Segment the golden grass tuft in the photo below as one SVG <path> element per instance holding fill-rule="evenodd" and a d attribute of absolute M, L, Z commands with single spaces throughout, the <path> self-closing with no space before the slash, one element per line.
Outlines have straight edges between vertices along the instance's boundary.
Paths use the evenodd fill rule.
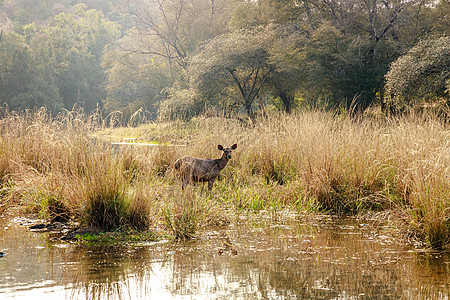
<path fill-rule="evenodd" d="M 180 194 L 176 193 L 165 199 L 161 209 L 161 214 L 163 222 L 172 233 L 175 239 L 185 241 L 195 238 L 200 229 L 209 226 L 219 226 L 230 223 L 227 217 L 223 215 L 223 211 L 219 203 L 209 196 L 204 194 L 202 190 L 197 188 L 188 188 Z"/>

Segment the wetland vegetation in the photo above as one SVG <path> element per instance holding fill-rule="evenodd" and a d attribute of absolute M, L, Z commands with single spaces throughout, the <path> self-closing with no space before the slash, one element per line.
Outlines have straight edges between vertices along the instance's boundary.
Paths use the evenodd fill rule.
<path fill-rule="evenodd" d="M 324 212 L 334 215 L 373 215 L 394 223 L 396 236 L 436 249 L 448 249 L 450 238 L 450 149 L 448 124 L 431 114 L 408 115 L 399 118 L 367 117 L 356 118 L 319 111 L 300 111 L 290 115 L 276 114 L 262 118 L 250 126 L 233 119 L 214 117 L 199 117 L 186 122 L 177 121 L 143 124 L 137 127 L 115 128 L 104 127 L 100 117 L 76 112 L 61 113 L 54 119 L 44 110 L 19 113 L 3 110 L 1 122 L 0 172 L 2 176 L 1 211 L 12 210 L 20 214 L 30 213 L 53 222 L 76 221 L 103 231 L 131 230 L 150 231 L 177 239 L 187 240 L 200 235 L 203 229 L 239 223 L 242 215 L 263 214 L 274 215 L 285 210 L 296 212 Z M 175 179 L 172 168 L 177 158 L 187 155 L 214 158 L 221 156 L 216 146 L 234 141 L 240 145 L 210 192 L 203 184 L 189 185 L 182 191 L 180 182 Z M 140 141 L 156 140 L 162 144 L 155 147 L 134 146 L 112 147 L 111 142 L 125 137 L 133 137 Z M 180 136 L 190 139 L 180 142 Z"/>
<path fill-rule="evenodd" d="M 432 0 L 108 0 L 0 0 L 0 297 L 35 296 L 98 299 L 165 297 L 270 298 L 368 298 L 449 299 L 450 201 L 450 1 Z M 210 185 L 179 180 L 174 169 L 195 171 L 195 176 L 214 165 L 185 157 L 218 158 L 234 144 L 232 158 L 217 165 L 225 168 L 210 175 Z"/>
<path fill-rule="evenodd" d="M 155 242 L 141 242 L 131 246 L 103 244 L 87 245 L 68 244 L 54 239 L 59 233 L 40 233 L 31 231 L 19 224 L 30 224 L 25 218 L 0 219 L 0 245 L 8 250 L 5 257 L 0 259 L 0 298 L 7 299 L 42 297 L 49 299 L 172 299 L 238 298 L 243 299 L 290 299 L 295 298 L 310 299 L 327 298 L 374 299 L 447 299 L 449 294 L 450 253 L 418 250 L 390 236 L 390 227 L 383 220 L 346 217 L 342 218 L 308 213 L 297 214 L 282 214 L 283 218 L 241 216 L 241 225 L 216 228 L 194 240 L 182 243 L 173 243 L 166 240 Z"/>

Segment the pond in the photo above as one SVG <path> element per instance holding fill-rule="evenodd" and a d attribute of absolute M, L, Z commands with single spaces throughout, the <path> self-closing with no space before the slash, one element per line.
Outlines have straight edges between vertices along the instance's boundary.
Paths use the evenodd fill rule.
<path fill-rule="evenodd" d="M 55 234 L 32 232 L 17 219 L 0 220 L 0 250 L 6 254 L 0 258 L 0 299 L 168 299 L 450 299 L 450 254 L 415 249 L 413 245 L 406 245 L 390 237 L 385 226 L 381 223 L 348 218 L 337 219 L 325 216 L 318 218 L 288 218 L 283 221 L 261 219 L 204 233 L 198 240 L 185 243 L 173 243 L 165 241 L 133 247 L 90 247 L 66 243 L 53 239 Z"/>

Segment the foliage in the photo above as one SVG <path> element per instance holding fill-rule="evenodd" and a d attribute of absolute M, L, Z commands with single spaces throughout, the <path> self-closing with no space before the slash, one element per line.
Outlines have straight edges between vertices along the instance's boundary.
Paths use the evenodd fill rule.
<path fill-rule="evenodd" d="M 389 71 L 386 75 L 386 92 L 390 97 L 393 105 L 398 105 L 404 103 L 412 103 L 422 101 L 428 102 L 438 100 L 442 98 L 449 100 L 450 95 L 446 85 L 450 79 L 450 37 L 445 36 L 437 39 L 433 39 L 423 40 L 392 64 Z"/>
<path fill-rule="evenodd" d="M 74 7 L 74 13 L 62 13 L 56 16 L 53 24 L 34 30 L 28 37 L 34 58 L 43 69 L 47 70 L 55 80 L 58 90 L 64 101 L 64 107 L 70 109 L 76 104 L 84 107 L 88 112 L 97 108 L 104 97 L 102 86 L 105 79 L 105 73 L 101 66 L 101 60 L 104 46 L 119 36 L 119 29 L 117 24 L 105 20 L 101 12 L 94 10 L 87 10 L 85 6 L 80 4 Z"/>
<path fill-rule="evenodd" d="M 382 81 L 388 65 L 393 46 L 383 41 L 378 42 L 357 38 L 347 37 L 330 24 L 323 24 L 311 34 L 311 38 L 306 44 L 304 50 L 304 63 L 307 67 L 308 77 L 308 85 L 311 93 L 319 93 L 318 98 L 324 99 L 325 104 L 333 107 L 342 106 L 350 110 L 352 105 L 357 105 L 359 109 L 364 110 L 374 101 L 375 95 L 380 90 Z M 352 103 L 352 99 L 356 99 L 356 103 Z"/>
<path fill-rule="evenodd" d="M 183 89 L 179 88 L 175 85 L 173 88 L 167 89 L 168 95 L 167 99 L 162 102 L 159 107 L 159 115 L 161 119 L 166 119 L 175 120 L 179 119 L 183 120 L 190 119 L 195 116 L 197 116 L 206 110 L 205 103 L 201 101 L 201 98 L 198 94 L 194 89 L 185 88 Z"/>
<path fill-rule="evenodd" d="M 234 104 L 245 108 L 248 117 L 254 119 L 253 104 L 255 99 L 264 85 L 266 84 L 272 72 L 272 68 L 269 65 L 269 49 L 274 40 L 272 30 L 264 28 L 260 28 L 255 30 L 243 30 L 220 36 L 208 42 L 196 56 L 192 58 L 189 73 L 191 77 L 192 83 L 198 90 L 201 96 L 214 105 L 214 99 L 221 98 L 235 99 L 238 102 Z"/>
<path fill-rule="evenodd" d="M 13 109 L 28 107 L 37 107 L 46 106 L 50 109 L 58 109 L 62 108 L 62 100 L 59 95 L 58 90 L 52 78 L 48 78 L 49 72 L 39 66 L 34 59 L 32 49 L 25 43 L 25 39 L 20 35 L 10 32 L 5 32 L 0 40 L 0 101 L 7 104 Z"/>
<path fill-rule="evenodd" d="M 86 0 L 78 4 L 71 0 L 53 1 L 4 0 L 0 4 L 0 44 L 2 76 L 0 99 L 15 109 L 46 106 L 57 111 L 81 105 L 87 112 L 102 108 L 107 113 L 119 112 L 124 120 L 132 117 L 136 111 L 148 111 L 150 115 L 193 117 L 205 111 L 228 115 L 244 113 L 253 120 L 259 111 L 264 116 L 268 103 L 289 113 L 297 106 L 322 107 L 350 111 L 363 111 L 373 105 L 383 104 L 384 90 L 389 90 L 387 97 L 393 96 L 395 102 L 406 102 L 421 97 L 426 100 L 445 96 L 446 74 L 420 79 L 420 72 L 415 74 L 421 82 L 430 86 L 390 92 L 392 88 L 385 85 L 385 80 L 394 76 L 386 75 L 388 68 L 400 55 L 409 51 L 423 38 L 437 40 L 448 35 L 448 13 L 450 5 L 446 0 L 433 1 L 359 0 L 340 1 L 336 0 L 281 1 L 275 0 L 242 1 L 230 0 L 150 0 L 108 1 Z M 415 59 L 421 63 L 423 56 L 418 55 Z"/>
<path fill-rule="evenodd" d="M 27 0 L 2 0 L 0 3 L 0 10 L 3 10 L 12 23 L 12 26 L 17 33 L 23 33 L 23 26 L 33 23 L 41 25 L 47 23 L 56 15 L 62 12 L 69 12 L 76 3 L 81 1 L 65 0 L 35 0 L 31 1 Z M 91 9 L 101 10 L 105 15 L 110 14 L 121 4 L 121 0 L 97 1 L 99 0 L 85 0 L 81 2 Z"/>
<path fill-rule="evenodd" d="M 111 112 L 115 110 L 127 111 L 132 113 L 141 107 L 145 107 L 148 111 L 152 112 L 155 118 L 157 111 L 157 106 L 164 96 L 164 89 L 172 85 L 173 81 L 170 77 L 170 72 L 169 67 L 164 60 L 159 57 L 151 56 L 146 56 L 135 53 L 131 53 L 127 56 L 123 56 L 123 51 L 119 48 L 114 48 L 110 47 L 103 57 L 103 61 L 102 65 L 107 71 L 106 97 L 103 101 L 105 112 Z M 126 37 L 119 43 L 123 44 L 133 42 L 131 41 L 125 41 Z"/>
<path fill-rule="evenodd" d="M 89 111 L 96 109 L 104 95 L 103 86 L 105 79 L 105 73 L 100 63 L 105 45 L 118 37 L 120 28 L 114 23 L 106 20 L 101 12 L 94 10 L 87 10 L 86 6 L 81 4 L 74 7 L 71 13 L 62 13 L 55 16 L 53 22 L 47 25 L 39 26 L 33 23 L 23 27 L 23 37 L 10 32 L 5 32 L 0 40 L 2 58 L 0 64 L 2 64 L 1 99 L 13 108 L 29 108 L 45 106 L 51 109 L 71 109 L 77 104 Z"/>

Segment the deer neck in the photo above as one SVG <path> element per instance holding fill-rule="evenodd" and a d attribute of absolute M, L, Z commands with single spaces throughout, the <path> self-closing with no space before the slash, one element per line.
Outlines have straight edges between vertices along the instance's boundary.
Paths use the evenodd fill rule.
<path fill-rule="evenodd" d="M 219 171 L 223 169 L 227 164 L 229 160 L 225 154 L 219 159 L 215 159 L 215 160 L 218 165 Z"/>

